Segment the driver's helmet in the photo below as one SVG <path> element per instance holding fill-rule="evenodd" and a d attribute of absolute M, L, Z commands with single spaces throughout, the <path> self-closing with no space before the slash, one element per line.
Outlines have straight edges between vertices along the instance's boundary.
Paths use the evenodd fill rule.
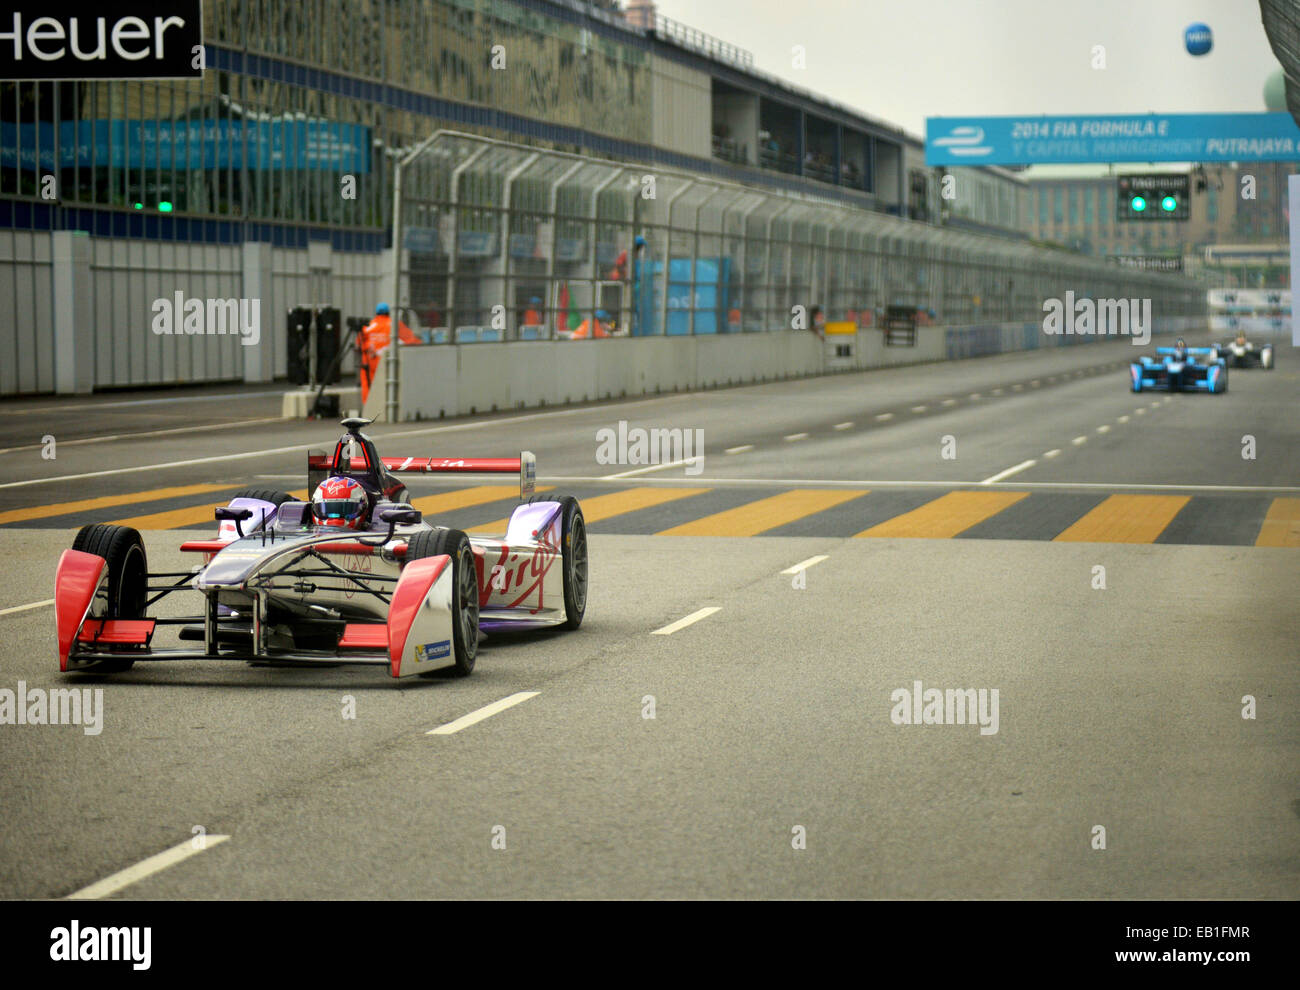
<path fill-rule="evenodd" d="M 1244 333 L 1239 333 L 1236 338 L 1235 343 L 1239 346 L 1245 346 L 1247 341 L 1246 337 Z"/>
<path fill-rule="evenodd" d="M 318 486 L 312 498 L 314 515 L 323 525 L 357 529 L 364 524 L 369 501 L 367 492 L 361 484 L 351 477 L 329 477 Z"/>
<path fill-rule="evenodd" d="M 1182 338 L 1178 338 L 1175 345 L 1175 357 L 1181 360 L 1185 360 L 1187 357 L 1187 347 L 1184 340 Z"/>

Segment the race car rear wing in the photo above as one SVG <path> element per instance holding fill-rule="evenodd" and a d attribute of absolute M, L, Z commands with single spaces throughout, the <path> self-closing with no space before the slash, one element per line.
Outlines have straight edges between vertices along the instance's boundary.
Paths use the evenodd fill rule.
<path fill-rule="evenodd" d="M 1197 356 L 1208 356 L 1217 354 L 1217 347 L 1188 347 L 1184 349 L 1188 355 Z M 1160 355 L 1167 355 L 1171 356 L 1177 354 L 1177 348 L 1161 346 L 1156 348 L 1156 353 Z"/>
<path fill-rule="evenodd" d="M 464 458 L 460 459 L 400 457 L 381 457 L 385 469 L 392 473 L 497 473 L 518 474 L 521 500 L 535 492 L 536 472 L 536 459 L 533 453 L 521 450 L 518 458 Z"/>
<path fill-rule="evenodd" d="M 536 459 L 533 453 L 523 450 L 517 458 L 459 458 L 381 457 L 382 468 L 389 473 L 456 474 L 495 473 L 518 474 L 521 501 L 536 491 Z M 322 451 L 311 451 L 308 458 L 309 487 L 313 491 L 332 466 L 332 459 Z M 352 456 L 350 460 L 350 471 L 362 473 L 372 469 L 364 456 Z"/>

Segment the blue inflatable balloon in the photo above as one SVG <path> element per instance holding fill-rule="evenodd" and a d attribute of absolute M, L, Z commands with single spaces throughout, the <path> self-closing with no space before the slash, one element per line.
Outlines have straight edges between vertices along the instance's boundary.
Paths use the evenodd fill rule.
<path fill-rule="evenodd" d="M 1213 46 L 1212 32 L 1209 26 L 1203 23 L 1193 23 L 1185 29 L 1185 43 L 1187 52 L 1194 56 L 1202 56 L 1208 54 Z"/>

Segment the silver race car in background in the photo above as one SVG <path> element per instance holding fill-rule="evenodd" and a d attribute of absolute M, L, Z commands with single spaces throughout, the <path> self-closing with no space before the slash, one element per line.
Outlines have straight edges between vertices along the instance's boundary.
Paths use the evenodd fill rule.
<path fill-rule="evenodd" d="M 1274 348 L 1270 342 L 1257 346 L 1246 338 L 1244 334 L 1239 334 L 1235 339 L 1226 343 L 1215 345 L 1219 355 L 1230 368 L 1252 368 L 1256 367 L 1270 371 L 1274 366 Z"/>

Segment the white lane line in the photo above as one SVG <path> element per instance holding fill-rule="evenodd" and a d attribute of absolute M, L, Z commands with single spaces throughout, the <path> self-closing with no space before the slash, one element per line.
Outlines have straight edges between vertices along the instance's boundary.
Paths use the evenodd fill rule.
<path fill-rule="evenodd" d="M 742 453 L 755 449 L 753 444 L 747 444 L 729 448 L 728 448 L 723 452 L 728 455 Z"/>
<path fill-rule="evenodd" d="M 295 452 L 307 451 L 321 446 L 320 440 L 315 442 L 183 460 L 57 476 L 34 478 L 0 484 L 0 489 L 90 478 L 139 473 L 212 463 L 218 463 Z M 507 425 L 543 418 L 550 418 L 591 413 L 594 407 L 586 406 L 560 410 L 552 410 L 507 417 L 499 417 L 475 422 L 382 433 L 371 430 L 370 434 L 381 446 L 390 440 Z M 613 404 L 625 408 L 663 401 L 664 395 L 627 403 L 620 402 Z"/>
<path fill-rule="evenodd" d="M 744 488 L 818 487 L 829 488 L 958 488 L 980 484 L 972 480 L 934 480 L 815 478 L 769 478 L 706 478 L 710 486 L 721 488 L 729 487 Z M 1020 486 L 1047 489 L 1067 490 L 1073 488 L 1122 490 L 1191 491 L 1283 494 L 1300 496 L 1300 486 L 1244 486 L 1149 484 L 1074 482 L 1017 482 Z M 593 484 L 608 480 L 595 476 L 539 476 L 538 482 L 565 484 Z M 676 478 L 667 479 L 645 478 L 643 483 L 649 485 L 682 486 L 684 481 Z"/>
<path fill-rule="evenodd" d="M 1046 458 L 1053 458 L 1059 456 L 1062 452 L 1062 450 L 1058 448 L 1047 451 L 1043 456 Z"/>
<path fill-rule="evenodd" d="M 783 570 L 780 573 L 784 575 L 792 575 L 809 568 L 829 558 L 829 555 L 816 555 Z"/>
<path fill-rule="evenodd" d="M 1162 403 L 1158 402 L 1152 402 L 1148 408 L 1152 409 L 1156 409 Z"/>
<path fill-rule="evenodd" d="M 985 485 L 989 485 L 1027 469 L 1037 463 L 1037 459 L 1029 459 L 981 481 L 980 484 Z"/>
<path fill-rule="evenodd" d="M 911 407 L 911 411 L 918 414 L 926 411 L 928 407 L 925 405 Z"/>
<path fill-rule="evenodd" d="M 130 407 L 139 406 L 216 401 L 240 400 L 253 397 L 279 395 L 284 395 L 284 389 L 273 389 L 249 392 L 223 393 L 219 394 L 182 396 L 166 398 L 93 403 L 86 403 L 75 405 L 60 405 L 8 410 L 6 416 Z"/>
<path fill-rule="evenodd" d="M 699 456 L 630 470 L 602 476 L 602 480 L 616 479 L 630 477 L 662 470 L 703 462 L 704 456 Z"/>
<path fill-rule="evenodd" d="M 1122 424 L 1130 421 L 1130 415 L 1123 415 L 1117 418 L 1119 419 L 1116 421 Z"/>
<path fill-rule="evenodd" d="M 805 432 L 797 433 L 796 434 L 786 435 L 783 439 L 788 442 L 798 441 L 807 438 L 809 434 Z"/>
<path fill-rule="evenodd" d="M 833 426 L 833 429 L 838 431 L 845 430 L 852 428 L 854 424 L 853 422 L 842 422 Z"/>
<path fill-rule="evenodd" d="M 941 401 L 941 406 L 951 406 L 956 404 L 957 400 L 953 398 L 948 398 Z"/>
<path fill-rule="evenodd" d="M 231 836 L 209 834 L 203 837 L 202 845 L 196 849 L 194 839 L 189 839 L 176 846 L 155 855 L 71 894 L 66 898 L 78 900 L 102 898 L 172 866 L 190 857 L 228 840 Z"/>
<path fill-rule="evenodd" d="M 1110 425 L 1106 425 L 1097 426 L 1096 431 L 1099 434 L 1103 434 L 1108 433 L 1111 429 Z"/>
<path fill-rule="evenodd" d="M 1016 384 L 1012 386 L 1012 390 L 1017 392 L 1023 390 L 1023 384 Z"/>
<path fill-rule="evenodd" d="M 878 415 L 874 418 L 878 421 L 886 421 L 892 419 L 894 414 L 892 413 L 883 413 Z"/>
<path fill-rule="evenodd" d="M 0 609 L 0 616 L 17 613 L 54 604 L 54 599 L 50 599 L 42 601 L 11 607 Z"/>
<path fill-rule="evenodd" d="M 526 691 L 513 694 L 490 704 L 448 723 L 426 732 L 425 735 L 446 735 L 453 734 L 484 720 L 496 714 L 537 696 L 541 692 L 535 691 Z"/>
<path fill-rule="evenodd" d="M 1087 436 L 1078 436 L 1071 441 L 1073 445 L 1079 446 L 1087 442 L 1088 439 Z"/>
<path fill-rule="evenodd" d="M 1135 410 L 1135 414 L 1139 415 L 1143 415 L 1147 411 L 1145 407 L 1140 407 Z"/>
<path fill-rule="evenodd" d="M 992 485 L 993 482 L 1002 481 L 1002 478 L 1010 478 L 1014 474 L 1018 474 L 1038 463 L 1036 457 L 1031 457 L 1026 461 L 1022 461 L 1018 464 L 1005 470 L 1001 470 L 994 476 L 985 479 L 979 485 Z"/>
<path fill-rule="evenodd" d="M 982 394 L 977 392 L 975 393 L 970 393 L 969 399 L 974 400 L 978 400 L 982 398 Z"/>
<path fill-rule="evenodd" d="M 705 607 L 661 628 L 655 630 L 650 634 L 657 635 L 670 635 L 707 617 L 719 611 L 721 607 Z"/>
<path fill-rule="evenodd" d="M 285 422 L 284 418 L 279 416 L 224 423 L 133 433 L 129 433 L 58 441 L 58 446 L 63 447 L 148 438 L 183 433 L 200 432 L 276 422 Z M 45 444 L 30 444 L 25 446 L 6 448 L 0 448 L 0 454 L 18 452 L 43 448 Z"/>

